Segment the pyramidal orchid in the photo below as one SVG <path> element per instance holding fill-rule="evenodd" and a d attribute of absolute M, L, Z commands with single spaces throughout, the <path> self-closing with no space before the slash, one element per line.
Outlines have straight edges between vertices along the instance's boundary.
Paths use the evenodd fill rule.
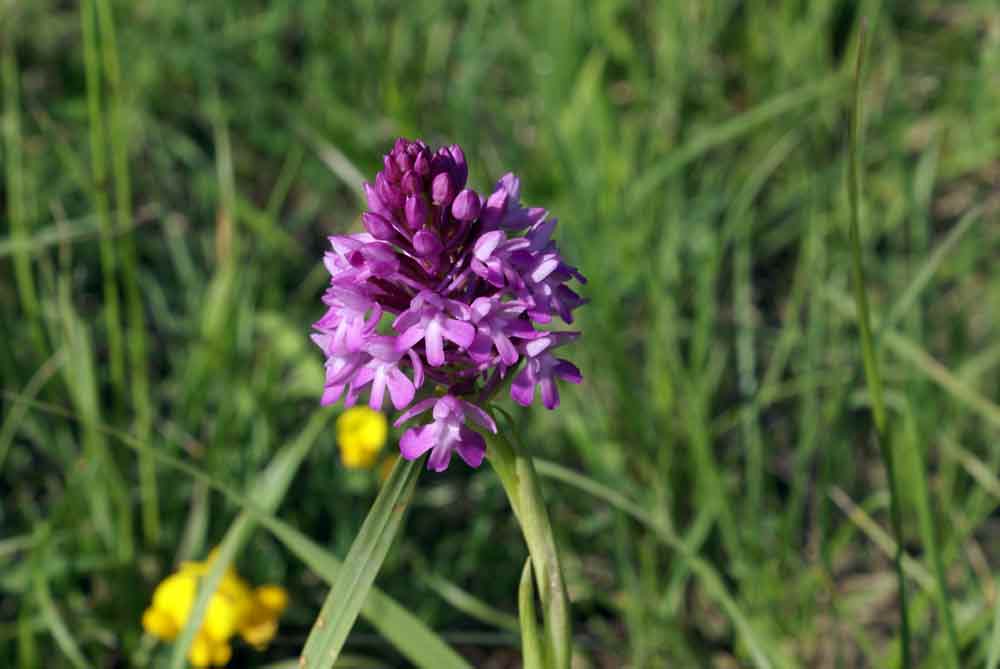
<path fill-rule="evenodd" d="M 546 408 L 555 409 L 559 403 L 557 380 L 581 383 L 581 373 L 572 363 L 553 352 L 576 338 L 579 333 L 552 329 L 556 318 L 572 324 L 574 310 L 585 302 L 569 284 L 586 280 L 576 268 L 566 263 L 552 237 L 557 221 L 544 209 L 521 206 L 519 181 L 512 173 L 502 176 L 486 197 L 469 187 L 466 157 L 458 144 L 431 150 L 426 143 L 399 138 L 383 161 L 383 169 L 364 188 L 368 206 L 361 218 L 366 232 L 330 237 L 331 249 L 323 260 L 331 278 L 323 300 L 328 310 L 314 325 L 313 339 L 326 357 L 326 380 L 321 402 L 353 405 L 365 394 L 370 407 L 379 411 L 387 400 L 401 413 L 396 426 L 420 416 L 425 422 L 409 428 L 400 442 L 402 457 L 412 460 L 430 451 L 427 468 L 443 472 L 455 452 L 468 466 L 479 467 L 485 454 L 485 440 L 470 425 L 496 434 L 496 425 L 484 408 L 495 393 L 509 385 L 513 400 L 527 407 L 538 394 Z"/>

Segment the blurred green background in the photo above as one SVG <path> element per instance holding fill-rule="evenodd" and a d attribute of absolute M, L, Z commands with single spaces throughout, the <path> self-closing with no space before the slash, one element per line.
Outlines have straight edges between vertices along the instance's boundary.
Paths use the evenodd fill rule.
<path fill-rule="evenodd" d="M 241 510 L 216 487 L 254 492 L 253 477 L 309 424 L 311 450 L 275 514 L 342 558 L 378 488 L 377 474 L 342 469 L 332 427 L 338 408 L 318 409 L 323 359 L 307 339 L 327 276 L 320 262 L 327 235 L 359 228 L 359 181 L 372 178 L 397 135 L 463 145 L 480 191 L 509 169 L 522 177 L 523 200 L 554 212 L 564 254 L 590 278 L 571 357 L 584 371 L 584 385 L 565 388 L 558 412 L 514 410 L 523 440 L 544 460 L 545 486 L 567 567 L 581 667 L 744 667 L 763 655 L 773 667 L 892 667 L 898 665 L 898 607 L 891 567 L 886 476 L 873 441 L 848 278 L 846 190 L 847 116 L 860 19 L 872 26 L 865 84 L 864 241 L 867 280 L 888 394 L 891 441 L 899 461 L 916 657 L 928 669 L 950 666 L 946 610 L 954 620 L 962 667 L 995 667 L 1000 653 L 1000 480 L 1000 275 L 1000 13 L 995 2 L 745 0 L 460 2 L 89 0 L 6 1 L 2 11 L 3 223 L 0 229 L 0 658 L 1 666 L 166 666 L 171 647 L 144 638 L 139 621 L 156 585 L 183 557 L 203 558 Z M 444 475 L 423 474 L 411 515 L 377 583 L 477 667 L 519 667 L 516 627 L 510 628 L 525 549 L 494 472 L 454 466 Z M 264 654 L 239 646 L 231 666 L 254 667 L 296 658 L 328 587 L 271 533 L 258 527 L 236 561 L 253 582 L 282 582 L 292 596 L 277 639 Z M 412 666 L 393 645 L 362 621 L 346 646 L 361 666 Z M 150 449 L 196 467 L 204 478 L 154 459 Z"/>

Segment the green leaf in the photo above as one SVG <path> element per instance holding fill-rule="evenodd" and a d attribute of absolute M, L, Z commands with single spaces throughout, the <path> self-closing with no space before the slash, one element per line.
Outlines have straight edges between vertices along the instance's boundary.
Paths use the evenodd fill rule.
<path fill-rule="evenodd" d="M 34 588 L 37 602 L 43 619 L 56 642 L 56 644 L 72 665 L 78 669 L 87 669 L 92 666 L 84 656 L 52 599 L 48 583 L 40 573 L 35 573 Z"/>
<path fill-rule="evenodd" d="M 379 494 L 353 543 L 310 633 L 303 650 L 301 666 L 305 669 L 330 669 L 339 655 L 399 529 L 420 472 L 419 461 L 409 461 L 400 459 L 396 464 Z"/>
<path fill-rule="evenodd" d="M 521 632 L 523 664 L 524 669 L 544 669 L 544 653 L 538 627 L 535 609 L 534 587 L 530 556 L 525 561 L 519 586 L 518 599 L 520 628 Z"/>
<path fill-rule="evenodd" d="M 518 632 L 518 621 L 516 617 L 494 607 L 444 578 L 430 572 L 421 575 L 421 579 L 444 600 L 455 609 L 473 618 L 490 625 L 513 632 Z"/>
<path fill-rule="evenodd" d="M 424 669 L 470 669 L 470 665 L 453 650 L 422 621 L 377 588 L 371 588 L 360 614 L 384 637 L 415 666 Z M 291 525 L 270 516 L 263 515 L 255 517 L 299 559 L 332 586 L 343 565 L 341 561 Z"/>

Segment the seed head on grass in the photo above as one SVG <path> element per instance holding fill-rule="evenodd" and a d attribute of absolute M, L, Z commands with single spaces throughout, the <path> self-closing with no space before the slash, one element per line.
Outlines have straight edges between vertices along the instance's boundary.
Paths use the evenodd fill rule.
<path fill-rule="evenodd" d="M 481 406 L 509 380 L 514 401 L 529 406 L 540 387 L 543 406 L 553 410 L 559 403 L 557 380 L 581 383 L 581 373 L 570 361 L 554 356 L 555 349 L 575 339 L 579 333 L 544 330 L 557 317 L 569 324 L 584 301 L 568 284 L 573 280 L 586 283 L 579 271 L 564 261 L 552 237 L 556 224 L 545 209 L 522 207 L 519 179 L 509 172 L 498 181 L 487 197 L 467 187 L 468 170 L 464 153 L 457 144 L 432 150 L 423 142 L 399 138 L 373 182 L 364 184 L 369 209 L 361 215 L 366 232 L 330 237 L 332 249 L 323 260 L 332 278 L 323 299 L 328 311 L 314 326 L 313 339 L 326 356 L 326 381 L 321 403 L 354 405 L 362 392 L 367 392 L 369 407 L 381 411 L 387 397 L 401 414 L 397 426 L 433 408 L 431 423 L 409 429 L 401 440 L 401 455 L 411 460 L 429 451 L 428 467 L 438 472 L 446 469 L 454 452 L 473 468 L 481 464 L 486 448 L 482 436 L 468 426 L 469 421 L 495 433 L 497 426 Z M 392 325 L 379 326 L 385 316 Z"/>

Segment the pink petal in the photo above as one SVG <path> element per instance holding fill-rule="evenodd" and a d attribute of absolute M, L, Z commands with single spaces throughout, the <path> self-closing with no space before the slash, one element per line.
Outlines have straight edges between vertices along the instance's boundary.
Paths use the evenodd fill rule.
<path fill-rule="evenodd" d="M 567 360 L 559 359 L 553 369 L 554 374 L 563 380 L 571 383 L 578 384 L 582 382 L 582 374 L 576 366 Z"/>
<path fill-rule="evenodd" d="M 344 387 L 343 385 L 336 385 L 332 386 L 329 386 L 324 389 L 320 402 L 321 406 L 327 406 L 336 403 L 342 394 Z"/>
<path fill-rule="evenodd" d="M 437 472 L 444 472 L 450 463 L 452 453 L 452 449 L 451 445 L 445 442 L 439 442 L 433 449 L 428 459 L 427 468 Z"/>
<path fill-rule="evenodd" d="M 431 397 L 423 400 L 417 403 L 397 418 L 393 425 L 397 428 L 407 421 L 431 408 L 439 399 L 435 397 Z"/>
<path fill-rule="evenodd" d="M 542 281 L 552 273 L 559 266 L 559 256 L 552 254 L 543 259 L 532 271 L 530 275 L 531 280 L 537 283 Z"/>
<path fill-rule="evenodd" d="M 435 443 L 435 426 L 433 424 L 409 429 L 403 436 L 400 442 L 400 450 L 402 457 L 408 460 L 413 460 L 419 457 L 432 448 Z"/>
<path fill-rule="evenodd" d="M 474 256 L 481 261 L 484 261 L 491 256 L 496 247 L 505 239 L 505 234 L 501 231 L 495 230 L 483 234 L 477 241 L 474 248 Z"/>
<path fill-rule="evenodd" d="M 555 380 L 549 376 L 545 376 L 539 381 L 543 403 L 547 409 L 552 410 L 559 406 L 559 395 L 557 385 Z"/>
<path fill-rule="evenodd" d="M 373 376 L 372 385 L 369 402 L 369 406 L 375 410 L 381 410 L 383 402 L 386 383 L 386 376 L 384 367 L 379 366 Z"/>
<path fill-rule="evenodd" d="M 529 365 L 520 371 L 515 378 L 511 387 L 511 395 L 514 400 L 523 406 L 530 406 L 534 398 L 535 390 L 535 384 L 529 361 Z"/>
<path fill-rule="evenodd" d="M 407 352 L 413 366 L 413 385 L 417 388 L 423 387 L 424 375 L 423 365 L 418 355 L 411 349 Z"/>
<path fill-rule="evenodd" d="M 442 328 L 442 332 L 444 337 L 463 348 L 468 348 L 473 343 L 476 332 L 475 328 L 470 323 L 452 319 L 445 319 Z"/>
<path fill-rule="evenodd" d="M 495 434 L 497 430 L 496 424 L 490 415 L 482 409 L 474 404 L 467 402 L 463 402 L 463 409 L 466 417 L 470 418 L 476 423 Z"/>
<path fill-rule="evenodd" d="M 493 336 L 493 341 L 497 348 L 503 362 L 508 365 L 514 365 L 518 359 L 518 353 L 508 337 L 502 333 L 498 333 Z"/>
<path fill-rule="evenodd" d="M 428 324 L 424 334 L 424 338 L 428 363 L 433 367 L 441 366 L 445 360 L 441 327 L 440 323 L 436 320 L 431 320 Z"/>
<path fill-rule="evenodd" d="M 456 445 L 456 449 L 459 455 L 470 467 L 477 468 L 481 465 L 485 455 L 485 442 L 483 436 L 464 426 L 460 429 L 460 440 Z"/>
<path fill-rule="evenodd" d="M 392 403 L 397 410 L 400 410 L 410 403 L 414 397 L 415 391 L 414 385 L 410 380 L 403 372 L 396 368 L 392 368 L 388 373 L 387 381 Z"/>
<path fill-rule="evenodd" d="M 406 351 L 411 348 L 425 336 L 425 328 L 420 325 L 414 325 L 401 334 L 396 340 L 395 347 L 398 352 Z"/>

